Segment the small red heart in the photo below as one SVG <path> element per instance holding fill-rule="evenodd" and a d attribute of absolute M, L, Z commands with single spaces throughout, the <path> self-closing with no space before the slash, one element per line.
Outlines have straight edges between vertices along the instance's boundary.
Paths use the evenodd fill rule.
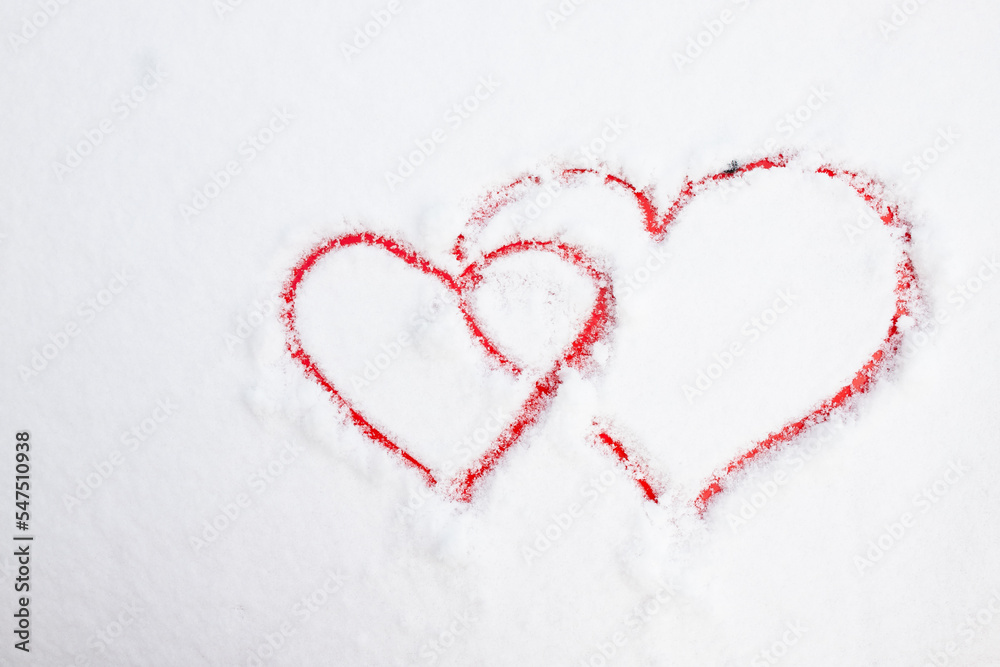
<path fill-rule="evenodd" d="M 591 280 L 596 290 L 596 299 L 587 319 L 570 345 L 535 382 L 527 398 L 485 453 L 471 466 L 445 483 L 449 494 L 460 500 L 470 501 L 475 484 L 491 471 L 510 448 L 539 417 L 555 395 L 560 383 L 560 373 L 565 366 L 582 366 L 590 356 L 594 345 L 606 331 L 612 312 L 613 297 L 610 278 L 596 263 L 577 248 L 552 241 L 516 241 L 505 245 L 468 264 L 457 277 L 438 267 L 405 243 L 369 232 L 359 232 L 325 240 L 307 253 L 295 267 L 282 292 L 284 304 L 281 315 L 287 334 L 286 345 L 293 358 L 303 367 L 307 376 L 316 381 L 346 413 L 350 421 L 367 437 L 401 458 L 404 462 L 420 471 L 429 486 L 439 485 L 438 475 L 408 451 L 398 438 L 373 423 L 343 394 L 303 347 L 296 323 L 296 299 L 303 281 L 316 264 L 333 251 L 354 246 L 367 246 L 384 251 L 423 273 L 436 279 L 454 295 L 469 331 L 488 358 L 515 377 L 524 371 L 494 344 L 484 332 L 469 305 L 469 296 L 483 280 L 483 272 L 496 260 L 519 253 L 533 251 L 550 253 L 574 267 Z"/>

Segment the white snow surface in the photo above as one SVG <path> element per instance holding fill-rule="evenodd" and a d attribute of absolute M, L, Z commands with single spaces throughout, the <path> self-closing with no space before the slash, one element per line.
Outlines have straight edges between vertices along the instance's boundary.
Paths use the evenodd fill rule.
<path fill-rule="evenodd" d="M 0 440 L 0 484 L 14 536 L 15 433 L 31 437 L 31 652 L 15 650 L 16 564 L 11 545 L 0 558 L 1 665 L 589 666 L 1000 665 L 999 191 L 989 174 L 999 152 L 1000 7 L 995 2 L 718 0 L 709 3 L 587 0 L 497 3 L 196 1 L 151 4 L 12 0 L 0 6 L 0 176 Z M 466 267 L 449 251 L 483 195 L 527 173 L 550 178 L 563 167 L 600 168 L 643 188 L 664 212 L 686 182 L 779 152 L 794 156 L 791 168 L 753 171 L 696 197 L 655 243 L 632 196 L 590 178 L 546 198 L 538 185 L 470 238 L 471 261 L 515 239 L 555 240 L 579 248 L 610 276 L 616 298 L 612 322 L 585 365 L 562 368 L 558 394 L 465 503 L 455 500 L 364 435 L 287 351 L 279 294 L 300 258 L 326 238 L 367 230 L 397 239 L 456 277 Z M 517 378 L 483 353 L 443 283 L 377 249 L 357 246 L 329 253 L 303 279 L 296 308 L 302 345 L 352 405 L 434 471 L 467 468 L 499 436 L 537 381 L 564 354 L 593 308 L 598 286 L 578 269 L 540 250 L 504 257 L 487 266 L 468 303 L 492 342 L 524 371 Z M 865 203 L 843 181 L 812 173 L 822 163 L 876 177 L 912 227 L 911 253 L 922 291 L 921 308 L 905 321 L 904 350 L 868 394 L 778 452 L 753 460 L 699 516 L 691 502 L 715 471 L 761 439 L 808 412 L 850 381 L 883 341 L 893 315 L 900 235 L 868 220 Z M 594 436 L 594 422 L 610 424 L 662 493 L 654 504 Z M 703 391 L 687 392 L 715 364 L 725 366 Z"/>

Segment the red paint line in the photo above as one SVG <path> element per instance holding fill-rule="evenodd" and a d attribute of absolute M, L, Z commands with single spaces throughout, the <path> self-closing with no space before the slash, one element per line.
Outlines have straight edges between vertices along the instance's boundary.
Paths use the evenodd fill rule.
<path fill-rule="evenodd" d="M 320 259 L 333 250 L 359 244 L 383 249 L 416 269 L 433 276 L 458 296 L 458 304 L 470 332 L 489 358 L 515 376 L 523 371 L 502 353 L 479 324 L 468 303 L 468 296 L 483 280 L 483 271 L 495 260 L 515 253 L 530 251 L 551 252 L 590 277 L 598 292 L 590 315 L 571 345 L 534 387 L 511 422 L 474 465 L 447 485 L 454 497 L 470 501 L 475 486 L 496 467 L 503 456 L 539 418 L 558 390 L 562 367 L 582 364 L 590 358 L 594 344 L 607 334 L 614 317 L 614 297 L 609 274 L 579 249 L 553 241 L 518 240 L 484 254 L 481 260 L 468 264 L 457 277 L 439 268 L 405 244 L 367 231 L 325 240 L 298 262 L 281 293 L 285 303 L 281 315 L 286 328 L 288 351 L 348 415 L 361 432 L 421 472 L 429 486 L 437 483 L 429 468 L 418 461 L 355 409 L 324 375 L 302 347 L 295 321 L 295 300 L 300 283 Z M 889 367 L 901 344 L 900 317 L 913 315 L 921 292 L 909 252 L 912 241 L 910 225 L 902 216 L 897 205 L 884 201 L 885 186 L 860 173 L 823 165 L 815 172 L 845 182 L 867 203 L 887 227 L 898 230 L 902 247 L 896 270 L 896 309 L 885 338 L 862 368 L 840 390 L 800 418 L 771 433 L 715 472 L 692 502 L 701 515 L 712 500 L 738 474 L 760 456 L 794 440 L 805 431 L 826 421 L 836 412 L 847 408 L 858 395 L 868 392 Z M 655 206 L 651 189 L 639 189 L 621 176 L 590 168 L 564 169 L 554 177 L 564 183 L 582 182 L 582 176 L 594 176 L 605 187 L 623 190 L 635 199 L 644 229 L 656 243 L 664 240 L 671 225 L 694 198 L 718 184 L 760 169 L 766 170 L 790 166 L 789 157 L 779 154 L 686 182 L 674 200 L 662 212 Z M 469 258 L 468 245 L 498 212 L 544 182 L 539 176 L 525 175 L 485 195 L 468 220 L 465 233 L 459 235 L 451 252 L 460 262 Z M 628 454 L 621 442 L 602 430 L 596 440 L 609 449 L 637 483 L 647 498 L 656 502 L 658 497 L 641 462 Z"/>
<path fill-rule="evenodd" d="M 307 376 L 315 380 L 347 414 L 349 419 L 364 435 L 419 471 L 430 487 L 438 483 L 430 469 L 370 421 L 339 391 L 304 349 L 296 324 L 296 300 L 301 283 L 320 260 L 334 250 L 360 245 L 384 250 L 410 266 L 435 277 L 448 289 L 456 294 L 458 306 L 470 332 L 488 356 L 516 377 L 522 370 L 501 352 L 483 330 L 468 303 L 468 295 L 482 280 L 483 272 L 494 260 L 522 252 L 550 252 L 574 266 L 593 281 L 598 293 L 591 315 L 565 353 L 553 363 L 551 370 L 535 384 L 534 388 L 513 419 L 487 451 L 469 470 L 461 474 L 449 485 L 457 498 L 467 502 L 471 500 L 473 486 L 493 469 L 507 450 L 517 442 L 529 426 L 534 423 L 554 396 L 560 383 L 559 373 L 564 365 L 590 355 L 592 346 L 607 330 L 612 311 L 613 298 L 608 275 L 598 268 L 597 264 L 577 248 L 560 243 L 536 241 L 518 241 L 496 249 L 480 260 L 469 265 L 458 278 L 437 267 L 403 242 L 365 231 L 325 240 L 304 256 L 294 268 L 281 293 L 284 302 L 280 316 L 286 328 L 286 347 L 291 355 L 303 368 Z"/>
<path fill-rule="evenodd" d="M 648 481 L 649 474 L 645 471 L 645 466 L 634 457 L 630 457 L 621 442 L 613 438 L 605 432 L 602 431 L 596 434 L 596 441 L 607 447 L 624 467 L 627 473 L 637 484 L 647 498 L 655 503 L 658 503 L 658 496 Z"/>
<path fill-rule="evenodd" d="M 752 461 L 761 455 L 791 441 L 804 431 L 828 420 L 835 412 L 846 408 L 854 398 L 869 391 L 880 376 L 884 375 L 901 346 L 902 334 L 898 326 L 901 316 L 912 315 L 919 297 L 916 274 L 909 253 L 911 239 L 909 223 L 901 217 L 897 207 L 884 201 L 878 193 L 886 191 L 884 187 L 875 180 L 852 171 L 840 170 L 830 166 L 817 168 L 816 173 L 847 182 L 878 215 L 885 226 L 903 230 L 902 259 L 897 263 L 896 308 L 887 333 L 879 347 L 848 384 L 843 387 L 832 397 L 798 420 L 758 442 L 746 452 L 735 458 L 714 475 L 695 500 L 695 506 L 700 514 L 705 513 L 712 498 L 722 491 L 728 479 L 742 470 Z"/>
<path fill-rule="evenodd" d="M 882 194 L 888 190 L 874 179 L 860 173 L 826 165 L 817 169 L 815 173 L 843 181 L 872 209 L 886 226 L 901 231 L 901 257 L 897 265 L 896 310 L 885 338 L 867 362 L 843 388 L 805 415 L 766 437 L 732 460 L 712 476 L 693 501 L 699 513 L 705 512 L 711 499 L 720 492 L 728 481 L 761 455 L 791 441 L 808 429 L 825 421 L 837 411 L 845 409 L 854 398 L 869 391 L 879 377 L 885 372 L 900 347 L 902 335 L 898 326 L 900 317 L 913 314 L 919 296 L 918 281 L 909 253 L 912 241 L 910 224 L 903 218 L 896 204 L 885 201 Z M 635 199 L 644 228 L 655 242 L 663 242 L 670 226 L 694 198 L 721 183 L 757 170 L 768 170 L 788 167 L 792 160 L 784 154 L 776 154 L 695 180 L 687 179 L 677 196 L 662 212 L 654 205 L 650 189 L 640 189 L 621 176 L 590 168 L 570 168 L 562 170 L 556 178 L 565 184 L 580 182 L 584 176 L 596 176 L 604 186 L 625 190 Z M 602 432 L 599 438 L 606 444 L 614 439 Z"/>
<path fill-rule="evenodd" d="M 526 174 L 509 183 L 489 192 L 481 198 L 479 203 L 468 220 L 467 226 L 482 228 L 502 209 L 519 200 L 526 192 L 530 185 L 538 185 L 542 180 L 538 177 L 530 174 Z M 451 251 L 452 255 L 459 261 L 464 261 L 468 259 L 467 238 L 465 234 L 459 234 Z"/>
<path fill-rule="evenodd" d="M 472 468 L 463 475 L 454 487 L 453 496 L 465 502 L 471 501 L 473 488 L 480 480 L 493 470 L 510 447 L 519 440 L 527 428 L 534 424 L 555 395 L 560 383 L 558 366 L 546 376 L 536 382 L 532 392 L 514 422 L 507 426 L 492 448 L 481 457 Z"/>

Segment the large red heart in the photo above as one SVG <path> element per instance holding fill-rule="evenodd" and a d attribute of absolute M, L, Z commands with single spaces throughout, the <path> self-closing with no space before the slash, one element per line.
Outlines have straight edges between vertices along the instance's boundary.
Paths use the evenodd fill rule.
<path fill-rule="evenodd" d="M 843 170 L 829 165 L 816 168 L 813 173 L 846 182 L 876 214 L 883 224 L 898 231 L 903 244 L 901 254 L 896 265 L 895 309 L 885 335 L 864 365 L 833 395 L 740 452 L 725 465 L 713 473 L 692 501 L 699 512 L 703 513 L 711 500 L 736 475 L 752 461 L 792 441 L 803 432 L 828 420 L 834 413 L 847 407 L 857 396 L 870 390 L 875 380 L 884 372 L 899 349 L 902 337 L 901 318 L 914 315 L 919 293 L 916 275 L 909 254 L 911 242 L 910 225 L 901 215 L 897 205 L 887 202 L 882 195 L 887 190 L 878 181 L 859 172 Z M 663 241 L 676 218 L 694 198 L 714 187 L 753 171 L 786 168 L 793 162 L 783 154 L 740 165 L 733 163 L 730 169 L 686 182 L 680 193 L 663 212 L 654 205 L 651 190 L 640 190 L 620 176 L 593 168 L 573 168 L 560 170 L 554 176 L 562 188 L 589 178 L 611 188 L 629 193 L 636 200 L 646 233 L 657 243 Z M 499 211 L 522 198 L 535 187 L 546 183 L 546 177 L 527 175 L 487 194 L 454 245 L 453 254 L 460 259 L 468 255 L 468 247 Z M 658 497 L 656 480 L 641 462 L 636 460 L 613 430 L 596 423 L 595 440 L 621 462 L 646 496 L 655 502 Z"/>
<path fill-rule="evenodd" d="M 457 298 L 457 303 L 470 333 L 486 355 L 511 374 L 518 375 L 523 372 L 484 332 L 469 304 L 469 295 L 482 283 L 484 270 L 498 259 L 529 251 L 550 253 L 573 266 L 592 281 L 596 291 L 593 307 L 574 340 L 539 378 L 513 418 L 474 464 L 445 483 L 449 493 L 458 500 L 469 501 L 476 483 L 496 466 L 504 454 L 536 420 L 555 395 L 560 383 L 560 373 L 565 366 L 581 366 L 590 356 L 594 345 L 606 331 L 612 314 L 613 295 L 609 276 L 578 248 L 551 241 L 515 241 L 496 249 L 469 265 L 457 276 L 439 268 L 403 242 L 369 232 L 359 232 L 325 240 L 307 253 L 295 267 L 282 292 L 283 304 L 281 316 L 286 328 L 288 350 L 310 378 L 316 381 L 346 413 L 350 421 L 367 437 L 418 470 L 431 487 L 440 483 L 430 467 L 411 454 L 397 436 L 378 426 L 349 400 L 304 348 L 296 320 L 296 301 L 302 282 L 317 263 L 333 251 L 354 246 L 367 246 L 385 251 L 411 267 L 436 279 Z"/>

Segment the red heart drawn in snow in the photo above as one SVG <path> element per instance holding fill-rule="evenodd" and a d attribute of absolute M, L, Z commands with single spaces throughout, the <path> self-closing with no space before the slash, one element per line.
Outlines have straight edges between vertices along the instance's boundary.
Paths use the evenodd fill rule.
<path fill-rule="evenodd" d="M 439 485 L 441 473 L 437 473 L 408 450 L 401 438 L 376 423 L 351 401 L 304 347 L 297 326 L 296 300 L 302 283 L 317 264 L 330 254 L 346 248 L 362 246 L 378 249 L 401 261 L 406 265 L 436 279 L 447 290 L 454 295 L 469 332 L 484 354 L 502 369 L 516 377 L 523 372 L 484 332 L 469 304 L 469 297 L 481 283 L 486 269 L 501 258 L 532 251 L 552 254 L 560 260 L 574 267 L 591 281 L 597 292 L 590 312 L 572 342 L 535 381 L 523 403 L 482 455 L 472 465 L 444 484 L 450 494 L 461 500 L 470 501 L 475 484 L 493 469 L 508 450 L 537 419 L 554 397 L 560 382 L 560 371 L 567 366 L 580 366 L 590 357 L 593 346 L 606 331 L 612 312 L 613 297 L 610 278 L 596 263 L 577 248 L 553 241 L 516 241 L 503 246 L 470 263 L 456 276 L 440 268 L 403 242 L 369 232 L 358 232 L 324 240 L 304 256 L 294 268 L 282 292 L 283 304 L 281 317 L 286 329 L 286 344 L 291 355 L 303 368 L 307 376 L 317 382 L 365 436 L 419 471 L 430 486 Z"/>
<path fill-rule="evenodd" d="M 704 513 L 713 497 L 724 489 L 727 483 L 753 460 L 792 441 L 803 432 L 828 420 L 834 413 L 845 408 L 859 395 L 868 392 L 900 348 L 903 333 L 900 327 L 901 317 L 914 315 L 919 289 L 916 274 L 908 252 L 912 242 L 909 223 L 901 216 L 898 206 L 884 200 L 883 193 L 887 190 L 878 181 L 857 171 L 849 171 L 830 166 L 820 166 L 813 173 L 845 182 L 875 213 L 885 226 L 893 229 L 902 243 L 895 269 L 895 309 L 884 336 L 862 367 L 834 394 L 740 452 L 710 476 L 692 501 L 699 513 Z M 677 196 L 663 212 L 653 202 L 651 191 L 638 189 L 621 176 L 598 169 L 586 168 L 564 169 L 553 175 L 558 187 L 577 184 L 586 179 L 599 181 L 605 187 L 629 193 L 635 200 L 646 232 L 655 243 L 663 242 L 676 218 L 693 199 L 714 187 L 753 171 L 788 168 L 792 161 L 784 155 L 776 155 L 740 165 L 734 162 L 729 169 L 694 181 L 689 179 Z M 523 198 L 537 186 L 545 184 L 546 178 L 534 175 L 526 175 L 485 195 L 451 251 L 460 260 L 469 255 L 469 246 L 500 210 Z M 656 503 L 658 496 L 656 479 L 642 462 L 632 455 L 610 428 L 596 422 L 595 442 L 614 456 L 636 482 L 645 496 Z"/>

